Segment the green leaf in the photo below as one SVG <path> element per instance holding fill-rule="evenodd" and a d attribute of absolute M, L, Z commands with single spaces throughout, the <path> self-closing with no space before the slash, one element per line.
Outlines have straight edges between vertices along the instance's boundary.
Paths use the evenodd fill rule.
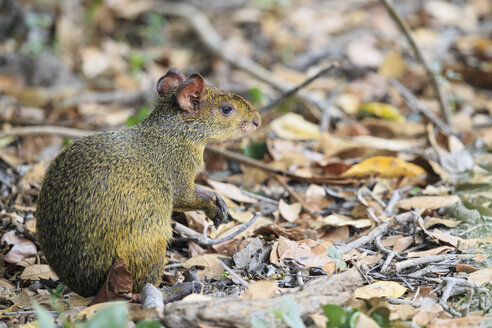
<path fill-rule="evenodd" d="M 136 114 L 128 118 L 126 125 L 130 127 L 135 125 L 139 123 L 145 119 L 149 114 L 149 107 L 147 106 L 143 106 Z"/>
<path fill-rule="evenodd" d="M 144 320 L 139 322 L 138 322 L 135 327 L 136 328 L 160 328 L 161 326 L 161 324 L 157 321 L 148 321 Z"/>
<path fill-rule="evenodd" d="M 390 315 L 390 311 L 388 308 L 384 307 L 380 307 L 371 311 L 370 316 L 373 320 L 375 320 L 378 325 L 383 328 L 387 328 L 391 327 L 390 325 L 390 321 L 389 317 Z"/>
<path fill-rule="evenodd" d="M 261 106 L 267 102 L 267 98 L 265 94 L 258 88 L 251 88 L 248 90 L 251 101 L 252 104 L 256 106 Z"/>
<path fill-rule="evenodd" d="M 284 321 L 289 327 L 294 328 L 306 328 L 301 318 L 300 311 L 297 303 L 292 299 L 286 296 L 281 298 L 282 306 L 280 309 L 271 309 L 271 312 L 276 316 Z"/>
<path fill-rule="evenodd" d="M 340 260 L 341 258 L 341 256 L 339 252 L 337 247 L 333 246 L 330 246 L 328 250 L 328 256 L 333 259 L 336 260 Z"/>
<path fill-rule="evenodd" d="M 334 328 L 343 327 L 341 326 L 345 324 L 345 311 L 341 306 L 333 304 L 328 304 L 322 306 L 323 311 L 326 317 L 327 317 L 329 321 L 327 324 L 327 328 Z"/>
<path fill-rule="evenodd" d="M 265 319 L 256 317 L 251 320 L 251 325 L 255 328 L 271 328 L 268 325 L 268 324 Z"/>
<path fill-rule="evenodd" d="M 260 142 L 254 142 L 249 144 L 245 147 L 243 149 L 243 153 L 245 156 L 259 160 L 263 159 L 264 155 L 268 152 L 265 140 Z"/>
<path fill-rule="evenodd" d="M 36 312 L 37 317 L 38 325 L 39 328 L 55 328 L 54 319 L 48 311 L 46 310 L 41 306 L 37 304 L 34 304 L 33 307 Z"/>
<path fill-rule="evenodd" d="M 127 303 L 117 302 L 119 303 L 113 303 L 106 306 L 101 309 L 82 326 L 85 328 L 126 328 L 128 320 L 128 307 Z"/>

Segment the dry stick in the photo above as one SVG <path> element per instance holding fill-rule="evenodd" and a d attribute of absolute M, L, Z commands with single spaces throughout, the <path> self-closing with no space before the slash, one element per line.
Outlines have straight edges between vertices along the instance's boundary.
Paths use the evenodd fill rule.
<path fill-rule="evenodd" d="M 438 127 L 442 131 L 447 134 L 455 134 L 452 128 L 433 113 L 428 107 L 423 104 L 406 88 L 396 79 L 390 79 L 390 82 L 393 86 L 405 99 L 408 102 L 409 106 L 416 110 L 426 117 Z"/>
<path fill-rule="evenodd" d="M 179 17 L 187 21 L 207 49 L 216 56 L 228 62 L 233 66 L 250 74 L 259 80 L 268 84 L 281 92 L 287 92 L 293 87 L 286 83 L 257 63 L 250 59 L 245 57 L 240 57 L 230 52 L 220 36 L 210 22 L 206 15 L 201 11 L 190 5 L 184 3 L 163 1 L 156 2 L 153 10 L 164 15 L 170 15 Z M 321 118 L 321 112 L 326 106 L 326 102 L 319 97 L 318 95 L 307 90 L 299 90 L 296 95 L 296 98 L 309 103 L 314 104 L 318 111 L 313 113 L 317 118 Z M 332 117 L 344 117 L 343 113 L 332 106 L 330 109 Z"/>
<path fill-rule="evenodd" d="M 172 225 L 175 230 L 181 234 L 187 236 L 187 239 L 194 241 L 204 246 L 211 246 L 219 244 L 230 240 L 237 236 L 251 226 L 258 218 L 260 214 L 258 211 L 249 221 L 241 226 L 238 230 L 231 234 L 219 239 L 213 240 L 208 238 L 202 234 L 195 231 L 175 221 Z"/>
<path fill-rule="evenodd" d="M 444 121 L 449 124 L 451 117 L 449 106 L 446 100 L 443 92 L 440 87 L 436 77 L 431 70 L 424 57 L 423 56 L 421 51 L 412 35 L 409 27 L 408 26 L 388 0 L 380 0 L 383 4 L 391 17 L 399 27 L 405 36 L 410 45 L 413 50 L 415 56 L 419 61 L 424 68 L 434 90 L 437 98 L 440 105 Z"/>
<path fill-rule="evenodd" d="M 12 136 L 14 137 L 19 136 L 23 136 L 37 134 L 51 134 L 60 135 L 66 137 L 80 138 L 89 135 L 97 133 L 97 131 L 83 130 L 72 128 L 57 126 L 30 126 L 26 127 L 13 128 L 7 131 L 0 132 L 0 138 Z"/>
<path fill-rule="evenodd" d="M 400 262 L 395 264 L 396 272 L 400 272 L 405 269 L 419 265 L 442 261 L 447 260 L 471 260 L 477 254 L 448 254 L 444 255 L 440 255 L 430 256 L 412 259 Z"/>
<path fill-rule="evenodd" d="M 284 178 L 278 175 L 273 175 L 273 176 L 282 186 L 290 195 L 300 203 L 304 211 L 309 214 L 311 215 L 315 214 L 307 207 L 307 205 L 302 197 L 292 188 L 288 185 Z"/>
<path fill-rule="evenodd" d="M 239 275 L 232 269 L 222 261 L 219 259 L 217 259 L 217 262 L 231 275 L 238 280 L 239 284 L 240 283 L 247 288 L 249 287 L 249 284 Z"/>
<path fill-rule="evenodd" d="M 294 95 L 303 88 L 304 88 L 318 78 L 327 73 L 335 67 L 339 67 L 338 63 L 333 63 L 319 71 L 318 73 L 304 81 L 304 82 L 289 90 L 276 99 L 258 110 L 260 114 L 261 114 L 270 109 L 278 105 L 288 98 Z"/>
<path fill-rule="evenodd" d="M 342 180 L 322 177 L 307 177 L 301 176 L 280 170 L 272 167 L 262 162 L 228 150 L 215 145 L 210 144 L 206 146 L 206 149 L 212 152 L 227 158 L 249 166 L 257 168 L 266 172 L 276 174 L 290 178 L 297 181 L 312 183 L 331 184 L 343 183 L 344 182 L 343 178 Z"/>
<path fill-rule="evenodd" d="M 366 235 L 359 238 L 353 241 L 348 244 L 338 247 L 339 253 L 345 253 L 349 251 L 360 247 L 374 240 L 379 236 L 385 234 L 392 226 L 396 222 L 400 224 L 405 224 L 412 220 L 415 220 L 417 214 L 413 212 L 408 212 L 399 215 L 395 217 L 395 220 L 390 220 L 378 226 Z"/>

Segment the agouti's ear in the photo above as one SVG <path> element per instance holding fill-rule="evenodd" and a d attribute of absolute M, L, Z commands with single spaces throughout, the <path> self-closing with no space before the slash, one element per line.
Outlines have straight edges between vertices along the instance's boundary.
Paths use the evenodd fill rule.
<path fill-rule="evenodd" d="M 157 92 L 161 95 L 167 92 L 171 89 L 177 87 L 186 79 L 185 75 L 175 68 L 171 68 L 167 73 L 158 80 L 156 88 L 157 88 Z"/>
<path fill-rule="evenodd" d="M 177 91 L 176 95 L 178 103 L 180 108 L 188 112 L 193 115 L 197 115 L 199 111 L 199 106 L 204 94 L 204 80 L 202 76 L 198 74 L 192 74 L 187 80 L 180 84 Z"/>

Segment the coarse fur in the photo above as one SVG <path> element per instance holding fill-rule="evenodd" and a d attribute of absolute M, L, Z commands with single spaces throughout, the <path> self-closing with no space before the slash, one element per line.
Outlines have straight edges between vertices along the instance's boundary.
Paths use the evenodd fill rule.
<path fill-rule="evenodd" d="M 83 138 L 66 147 L 53 161 L 47 171 L 38 200 L 37 219 L 37 234 L 39 242 L 48 262 L 61 281 L 82 296 L 95 295 L 103 284 L 110 269 L 116 258 L 123 258 L 132 274 L 135 292 L 139 292 L 146 283 L 159 284 L 166 261 L 166 246 L 172 234 L 170 221 L 172 210 L 203 210 L 211 220 L 221 215 L 215 197 L 195 186 L 194 179 L 203 168 L 203 151 L 207 143 L 231 140 L 254 131 L 259 126 L 260 116 L 250 103 L 239 96 L 229 92 L 205 86 L 197 99 L 193 98 L 193 110 L 184 110 L 180 102 L 186 93 L 186 83 L 194 83 L 192 77 L 184 82 L 181 75 L 163 86 L 155 108 L 149 117 L 136 126 L 112 132 L 101 133 Z M 224 106 L 231 106 L 233 113 L 224 116 L 219 110 Z"/>

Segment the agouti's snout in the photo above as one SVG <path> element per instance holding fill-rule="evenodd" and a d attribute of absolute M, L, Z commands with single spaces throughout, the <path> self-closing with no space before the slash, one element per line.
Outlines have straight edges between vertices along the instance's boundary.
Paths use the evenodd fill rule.
<path fill-rule="evenodd" d="M 259 113 L 256 113 L 256 116 L 252 119 L 252 123 L 255 128 L 255 129 L 259 128 L 259 127 L 261 123 L 261 117 Z"/>

